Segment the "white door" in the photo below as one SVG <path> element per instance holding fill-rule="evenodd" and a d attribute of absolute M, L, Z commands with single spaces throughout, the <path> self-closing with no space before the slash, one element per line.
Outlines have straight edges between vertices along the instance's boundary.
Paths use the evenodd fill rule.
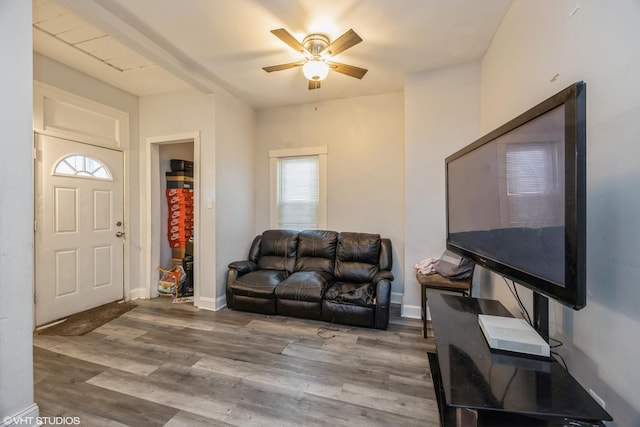
<path fill-rule="evenodd" d="M 123 265 L 124 243 L 123 204 L 123 152 L 57 138 L 36 134 L 35 195 L 35 253 L 36 325 L 39 326 L 81 311 L 121 299 L 123 295 Z"/>

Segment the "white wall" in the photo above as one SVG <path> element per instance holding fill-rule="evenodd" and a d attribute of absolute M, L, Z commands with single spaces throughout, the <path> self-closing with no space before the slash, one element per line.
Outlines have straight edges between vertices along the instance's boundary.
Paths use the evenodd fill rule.
<path fill-rule="evenodd" d="M 32 150 L 33 145 L 32 120 L 32 75 L 31 34 L 32 4 L 21 0 L 6 0 L 0 2 L 0 63 L 4 65 L 0 69 L 0 141 L 4 160 L 0 169 L 0 394 L 0 420 L 13 416 L 38 416 L 38 409 L 34 404 L 32 344 L 33 316 L 33 169 Z"/>
<path fill-rule="evenodd" d="M 404 190 L 403 155 L 403 97 L 401 93 L 394 93 L 309 104 L 260 110 L 257 115 L 256 186 L 256 228 L 259 233 L 269 228 L 269 150 L 304 147 L 328 146 L 327 175 L 328 219 L 327 228 L 331 230 L 377 233 L 392 240 L 394 260 L 392 298 L 399 299 L 402 292 L 404 212 L 403 208 Z"/>
<path fill-rule="evenodd" d="M 405 261 L 404 265 L 405 285 L 402 311 L 404 316 L 420 317 L 420 286 L 415 277 L 414 264 L 425 258 L 439 257 L 445 249 L 445 179 L 444 158 L 472 142 L 479 136 L 480 78 L 480 63 L 469 63 L 453 67 L 411 75 L 405 81 L 405 230 Z"/>
<path fill-rule="evenodd" d="M 142 186 L 143 212 L 146 212 L 147 178 L 150 172 L 148 138 L 176 135 L 197 132 L 200 136 L 199 175 L 196 186 L 200 199 L 199 211 L 195 213 L 200 223 L 199 264 L 194 266 L 200 285 L 200 307 L 216 309 L 225 305 L 224 295 L 226 266 L 232 261 L 245 258 L 254 231 L 253 200 L 254 196 L 253 159 L 254 111 L 222 90 L 214 95 L 204 95 L 194 89 L 172 93 L 140 98 L 140 138 L 143 143 L 140 172 Z M 143 265 L 143 274 L 154 284 L 157 280 L 155 266 Z M 143 237 L 152 225 L 145 222 L 142 228 Z M 152 234 L 161 232 L 151 228 Z"/>
<path fill-rule="evenodd" d="M 215 205 L 217 206 L 216 217 L 216 239 L 217 255 L 216 259 L 217 297 L 221 304 L 226 303 L 225 288 L 227 267 L 230 262 L 247 258 L 250 243 L 255 235 L 255 176 L 254 167 L 256 140 L 256 114 L 252 109 L 223 90 L 216 92 L 216 184 Z"/>
<path fill-rule="evenodd" d="M 559 350 L 567 360 L 571 372 L 587 389 L 591 388 L 606 401 L 607 408 L 620 426 L 640 425 L 640 372 L 634 365 L 640 358 L 640 342 L 637 338 L 640 327 L 640 238 L 640 143 L 640 44 L 640 3 L 636 0 L 605 2 L 594 0 L 547 0 L 534 2 L 515 0 L 482 62 L 482 128 L 485 133 L 574 82 L 583 79 L 587 84 L 587 307 L 577 312 L 550 302 L 551 333 L 555 330 L 566 342 Z M 497 296 L 515 312 L 515 305 L 502 282 L 487 287 L 485 294 Z M 557 73 L 557 81 L 550 82 Z"/>

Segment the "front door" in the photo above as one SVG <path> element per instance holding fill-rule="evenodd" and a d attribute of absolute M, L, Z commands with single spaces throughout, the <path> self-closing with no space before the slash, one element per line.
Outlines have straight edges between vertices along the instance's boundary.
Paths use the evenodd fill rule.
<path fill-rule="evenodd" d="M 84 310 L 118 300 L 123 298 L 123 259 L 124 251 L 123 196 L 123 152 L 53 137 L 36 134 L 35 193 L 35 255 L 36 325 L 39 326 Z"/>

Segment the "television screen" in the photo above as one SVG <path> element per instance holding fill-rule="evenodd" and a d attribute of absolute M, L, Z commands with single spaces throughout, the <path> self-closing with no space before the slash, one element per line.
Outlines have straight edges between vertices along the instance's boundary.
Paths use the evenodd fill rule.
<path fill-rule="evenodd" d="M 447 229 L 447 248 L 471 259 L 475 262 L 532 289 L 577 309 L 585 306 L 585 92 L 584 83 L 576 83 L 521 115 L 446 159 Z"/>

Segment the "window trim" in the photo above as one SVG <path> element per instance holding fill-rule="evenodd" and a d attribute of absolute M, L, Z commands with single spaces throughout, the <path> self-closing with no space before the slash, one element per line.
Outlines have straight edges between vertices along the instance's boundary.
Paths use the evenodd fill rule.
<path fill-rule="evenodd" d="M 307 147 L 272 150 L 269 151 L 270 174 L 270 189 L 269 193 L 270 203 L 270 219 L 269 217 L 270 228 L 275 229 L 279 229 L 278 220 L 277 202 L 278 186 L 278 160 L 291 157 L 306 157 L 317 156 L 319 168 L 319 206 L 318 229 L 327 229 L 327 164 L 328 150 L 326 146 L 319 146 L 317 147 Z"/>

